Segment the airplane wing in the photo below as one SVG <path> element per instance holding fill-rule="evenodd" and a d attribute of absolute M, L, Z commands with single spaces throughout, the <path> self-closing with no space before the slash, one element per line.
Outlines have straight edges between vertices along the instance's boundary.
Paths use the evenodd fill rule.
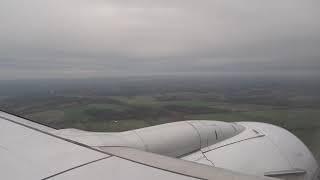
<path fill-rule="evenodd" d="M 237 180 L 254 180 L 273 179 L 266 177 L 251 176 L 222 169 L 187 161 L 154 154 L 124 147 L 107 147 L 103 152 L 88 146 L 50 133 L 53 129 L 4 112 L 0 112 L 0 179 L 13 180 L 40 179 L 38 180 L 54 179 L 59 180 L 74 179 L 81 180 L 88 179 L 92 180 L 109 179 L 115 180 L 120 179 L 169 179 L 181 180 L 202 179 Z"/>

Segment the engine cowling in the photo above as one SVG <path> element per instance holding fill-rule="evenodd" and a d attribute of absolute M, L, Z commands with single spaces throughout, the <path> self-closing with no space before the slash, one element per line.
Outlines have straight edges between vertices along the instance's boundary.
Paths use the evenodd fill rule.
<path fill-rule="evenodd" d="M 265 123 L 247 122 L 230 123 L 217 121 L 196 120 L 198 121 L 184 121 L 165 124 L 134 130 L 116 133 L 104 133 L 90 132 L 73 129 L 56 130 L 55 134 L 99 149 L 107 152 L 108 147 L 128 147 L 172 157 L 232 170 L 247 174 L 276 177 L 284 179 L 292 179 L 315 180 L 317 177 L 318 165 L 312 154 L 304 144 L 296 137 L 285 129 Z"/>
<path fill-rule="evenodd" d="M 56 131 L 55 134 L 69 139 L 86 144 L 90 146 L 99 148 L 103 151 L 104 147 L 116 146 L 129 147 L 172 157 L 181 157 L 199 150 L 237 135 L 241 133 L 245 128 L 239 124 L 216 121 L 180 121 L 182 122 L 177 122 L 165 124 L 139 129 L 116 133 L 102 133 L 90 132 L 73 129 L 65 129 Z"/>

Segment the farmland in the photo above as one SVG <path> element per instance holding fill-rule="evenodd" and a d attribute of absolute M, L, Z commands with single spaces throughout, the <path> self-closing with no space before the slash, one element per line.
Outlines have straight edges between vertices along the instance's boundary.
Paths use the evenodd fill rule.
<path fill-rule="evenodd" d="M 75 128 L 92 131 L 117 132 L 177 121 L 190 120 L 215 120 L 232 122 L 241 121 L 253 121 L 271 123 L 288 129 L 304 141 L 319 159 L 320 117 L 320 88 L 316 80 L 308 82 L 304 81 L 265 79 L 261 80 L 245 79 L 213 79 L 209 78 L 193 79 L 171 79 L 97 80 L 93 83 L 78 81 L 48 84 L 45 89 L 42 81 L 38 85 L 42 83 L 41 87 L 32 86 L 33 89 L 22 87 L 24 93 L 17 91 L 2 92 L 0 101 L 1 109 L 11 112 L 55 128 Z"/>

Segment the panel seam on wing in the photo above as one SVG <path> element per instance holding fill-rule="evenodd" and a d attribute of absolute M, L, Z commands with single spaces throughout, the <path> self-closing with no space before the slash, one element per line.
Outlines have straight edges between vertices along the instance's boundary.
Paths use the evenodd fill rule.
<path fill-rule="evenodd" d="M 100 158 L 86 163 L 76 166 L 60 172 L 49 176 L 45 178 L 40 179 L 43 180 L 47 180 L 54 177 L 65 173 L 81 167 L 94 163 L 99 161 L 104 160 L 108 158 L 112 157 L 114 156 L 108 156 L 106 157 Z"/>

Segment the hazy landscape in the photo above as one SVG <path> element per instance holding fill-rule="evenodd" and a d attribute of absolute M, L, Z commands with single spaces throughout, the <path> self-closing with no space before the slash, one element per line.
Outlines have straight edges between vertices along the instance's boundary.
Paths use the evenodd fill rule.
<path fill-rule="evenodd" d="M 138 131 L 133 135 L 124 133 L 104 139 L 99 135 L 86 138 L 65 131 L 51 132 L 66 139 L 70 144 L 31 133 L 29 138 L 29 131 L 9 126 L 5 117 L 1 117 L 0 167 L 5 167 L 5 172 L 0 174 L 0 179 L 42 179 L 80 177 L 119 179 L 123 178 L 156 177 L 152 180 L 168 178 L 231 179 L 261 178 L 256 176 L 263 176 L 288 179 L 320 179 L 320 9 L 320 0 L 271 0 L 265 1 L 243 0 L 197 0 L 153 0 L 131 1 L 102 0 L 70 0 L 66 1 L 48 0 L 23 1 L 19 0 L 0 0 L 0 110 L 58 130 L 72 128 L 95 132 L 119 132 L 186 120 L 206 120 L 232 122 L 261 122 L 277 125 L 293 133 L 309 148 L 318 162 L 318 167 L 297 142 L 273 131 L 275 136 L 259 139 L 254 138 L 263 136 L 257 131 L 246 131 L 237 137 L 226 139 L 241 129 L 234 126 L 213 127 L 188 129 L 183 126 L 173 126 L 167 129 Z M 211 169 L 156 156 L 167 155 L 228 170 Z M 152 155 L 117 147 L 122 145 L 156 153 Z M 217 141 L 224 141 L 214 147 L 209 144 Z M 21 148 L 20 141 L 27 146 L 40 145 L 32 147 Z M 242 173 L 238 175 L 227 170 Z M 127 167 L 135 170 L 124 171 Z"/>
<path fill-rule="evenodd" d="M 76 128 L 93 131 L 122 131 L 176 121 L 200 119 L 205 120 L 236 121 L 254 121 L 272 123 L 288 129 L 304 141 L 319 159 L 320 133 L 320 85 L 318 79 L 270 78 L 224 77 L 148 77 L 70 80 L 39 80 L 17 81 L 1 81 L 0 108 L 4 110 L 33 120 L 55 128 Z"/>

